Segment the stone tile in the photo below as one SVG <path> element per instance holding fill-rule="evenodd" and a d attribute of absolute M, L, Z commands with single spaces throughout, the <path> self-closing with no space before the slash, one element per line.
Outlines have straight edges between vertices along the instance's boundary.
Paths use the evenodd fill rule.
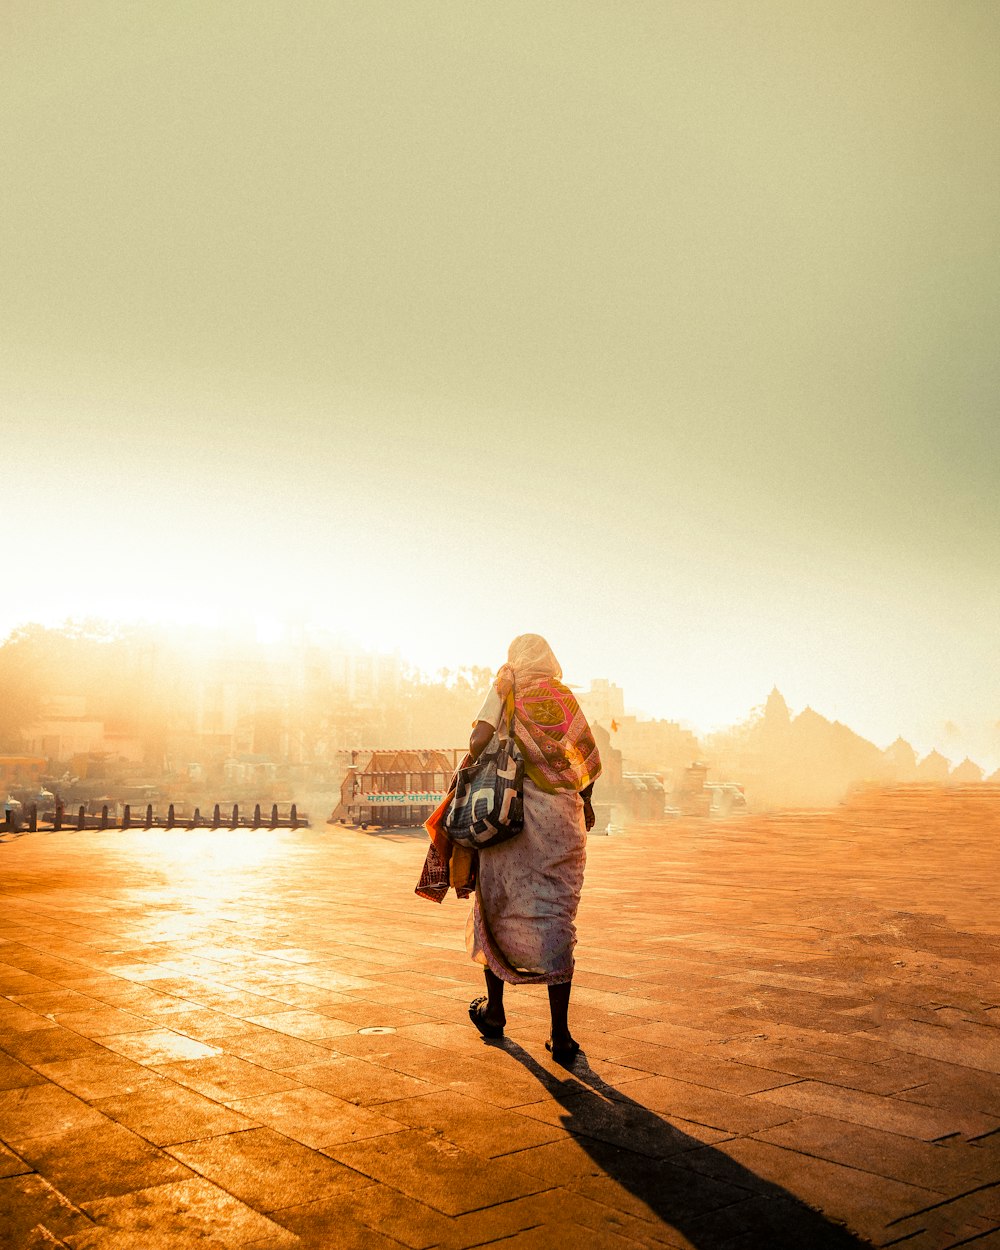
<path fill-rule="evenodd" d="M 0 1178 L 20 1175 L 32 1171 L 31 1167 L 27 1164 L 16 1154 L 0 1142 Z"/>
<path fill-rule="evenodd" d="M 202 1005 L 210 1005 L 208 998 L 215 991 L 225 991 L 228 987 L 198 977 L 182 976 L 171 976 L 151 979 L 144 983 L 150 990 Z"/>
<path fill-rule="evenodd" d="M 425 1250 L 443 1243 L 454 1231 L 455 1221 L 421 1202 L 411 1199 L 388 1185 L 370 1182 L 361 1187 L 330 1198 L 274 1211 L 272 1218 L 303 1237 L 325 1235 L 333 1243 L 339 1220 L 390 1240 L 386 1246 L 400 1243 L 414 1250 Z"/>
<path fill-rule="evenodd" d="M 102 1048 L 99 1052 L 78 1058 L 42 1065 L 38 1069 L 39 1073 L 76 1096 L 91 1101 L 109 1096 L 114 1093 L 128 1093 L 158 1079 L 155 1074 L 123 1057 Z"/>
<path fill-rule="evenodd" d="M 275 1000 L 264 995 L 230 988 L 221 985 L 201 987 L 192 1001 L 202 1006 L 236 1018 L 244 1019 L 255 1014 L 261 1014 L 280 1009 L 280 1004 Z"/>
<path fill-rule="evenodd" d="M 951 1064 L 934 1064 L 935 1075 L 928 1081 L 899 1093 L 899 1099 L 942 1109 L 978 1111 L 1000 1121 L 1000 1079 L 992 1074 Z"/>
<path fill-rule="evenodd" d="M 328 1051 L 324 1061 L 281 1069 L 285 1074 L 305 1084 L 328 1092 L 344 1100 L 366 1106 L 414 1097 L 433 1091 L 438 1087 L 426 1081 L 384 1068 L 378 1064 L 346 1056 L 330 1056 Z"/>
<path fill-rule="evenodd" d="M 347 1250 L 399 1250 L 400 1245 L 414 1245 L 413 1241 L 397 1236 L 391 1237 L 356 1216 L 357 1203 L 374 1190 L 388 1188 L 368 1183 L 357 1192 L 272 1211 L 271 1218 L 284 1226 L 297 1236 L 296 1244 L 304 1250 L 325 1250 L 330 1247 Z M 410 1221 L 399 1220 L 400 1231 L 411 1234 L 415 1223 L 427 1223 L 414 1214 L 419 1204 L 407 1202 L 400 1194 L 390 1191 L 409 1208 Z M 421 1248 L 439 1244 L 439 1240 L 429 1240 L 418 1234 L 417 1243 Z M 438 1219 L 447 1227 L 447 1220 L 424 1206 L 424 1211 Z"/>
<path fill-rule="evenodd" d="M 500 1203 L 541 1190 L 545 1184 L 519 1171 L 504 1159 L 494 1159 L 486 1169 L 480 1157 L 469 1153 L 435 1135 L 416 1131 L 409 1131 L 353 1144 L 327 1148 L 327 1153 L 350 1168 L 399 1190 L 409 1197 L 450 1215 Z"/>
<path fill-rule="evenodd" d="M 92 1008 L 84 1010 L 58 1013 L 54 1022 L 87 1038 L 99 1038 L 105 1035 L 150 1030 L 156 1027 L 140 1015 L 96 1003 Z"/>
<path fill-rule="evenodd" d="M 889 1240 L 885 1232 L 891 1220 L 921 1209 L 937 1197 L 924 1189 L 750 1139 L 735 1139 L 711 1148 L 688 1152 L 675 1158 L 674 1164 L 735 1185 L 759 1185 L 766 1183 L 823 1213 L 827 1218 L 844 1223 L 864 1236 L 882 1241 Z"/>
<path fill-rule="evenodd" d="M 712 1128 L 724 1135 L 748 1133 L 795 1118 L 791 1110 L 759 1101 L 763 1096 L 739 1096 L 662 1076 L 651 1076 L 628 1084 L 627 1098 L 649 1113 L 663 1116 L 673 1124 L 688 1120 Z M 624 1100 L 626 1095 L 610 1092 L 611 1101 Z"/>
<path fill-rule="evenodd" d="M 900 1053 L 884 1042 L 879 1042 L 869 1034 L 830 1034 L 815 1028 L 796 1027 L 770 1022 L 756 1037 L 747 1035 L 726 1039 L 719 1043 L 720 1052 L 732 1051 L 738 1058 L 748 1042 L 761 1042 L 768 1045 L 786 1046 L 794 1050 L 872 1065 L 884 1062 Z M 756 1030 L 750 1029 L 747 1033 L 754 1034 Z"/>
<path fill-rule="evenodd" d="M 4 1250 L 26 1250 L 32 1231 L 40 1226 L 50 1236 L 49 1246 L 60 1245 L 59 1239 L 92 1228 L 91 1220 L 43 1177 L 33 1174 L 29 1174 L 0 1179 L 0 1247 Z"/>
<path fill-rule="evenodd" d="M 953 1193 L 977 1184 L 979 1172 L 973 1148 L 966 1144 L 953 1142 L 933 1143 L 821 1116 L 809 1115 L 754 1134 L 755 1138 L 795 1151 L 941 1193 Z"/>
<path fill-rule="evenodd" d="M 299 1039 L 258 1026 L 239 1022 L 240 1032 L 232 1031 L 216 1036 L 207 1036 L 202 1040 L 226 1053 L 233 1055 L 274 1071 L 290 1070 L 296 1067 L 329 1061 L 334 1053 L 330 1047 Z"/>
<path fill-rule="evenodd" d="M 42 1029 L 55 1027 L 55 1022 L 47 1020 L 45 1016 L 29 1008 L 7 1001 L 0 1001 L 0 1035 L 9 1036 L 13 1034 L 33 1032 Z"/>
<path fill-rule="evenodd" d="M 201 1010 L 200 1006 L 180 997 L 159 992 L 142 985 L 127 981 L 117 981 L 114 985 L 102 987 L 94 996 L 102 1003 L 138 1014 L 153 1020 L 161 1016 L 191 1010 Z"/>
<path fill-rule="evenodd" d="M 229 1103 L 234 1110 L 280 1132 L 291 1139 L 317 1149 L 344 1142 L 349 1142 L 402 1131 L 404 1125 L 386 1116 L 358 1106 L 316 1088 L 300 1088 L 292 1090 L 242 1099 Z"/>
<path fill-rule="evenodd" d="M 108 1049 L 127 1057 L 138 1064 L 151 1065 L 161 1065 L 176 1060 L 188 1060 L 208 1057 L 220 1053 L 217 1047 L 206 1045 L 172 1029 L 102 1037 L 102 1042 Z"/>
<path fill-rule="evenodd" d="M 258 1211 L 269 1212 L 349 1191 L 364 1181 L 355 1171 L 268 1128 L 259 1128 L 170 1147 L 170 1153 L 189 1167 Z"/>
<path fill-rule="evenodd" d="M 206 1239 L 214 1239 L 221 1245 L 241 1246 L 267 1238 L 274 1239 L 274 1245 L 294 1248 L 298 1240 L 279 1225 L 202 1178 L 192 1178 L 133 1192 L 121 1197 L 104 1199 L 84 1204 L 85 1212 L 100 1225 L 128 1231 L 137 1242 L 145 1245 L 152 1234 L 165 1231 L 187 1238 L 190 1244 L 202 1245 Z"/>
<path fill-rule="evenodd" d="M 320 986 L 307 984 L 300 982 L 291 982 L 272 989 L 272 995 L 276 1002 L 286 1007 L 306 1009 L 333 1016 L 338 1016 L 337 1008 L 353 1001 L 342 993 Z"/>
<path fill-rule="evenodd" d="M 461 1023 L 449 1020 L 435 1020 L 407 1026 L 399 1031 L 402 1037 L 433 1047 L 445 1050 L 450 1054 L 460 1054 L 465 1053 L 477 1055 L 482 1053 L 482 1036 L 471 1025 L 466 1013 L 466 1020 Z"/>
<path fill-rule="evenodd" d="M 57 991 L 59 987 L 58 983 L 43 977 L 14 968 L 3 963 L 0 967 L 0 995 L 14 998 L 25 994 Z"/>
<path fill-rule="evenodd" d="M 370 1001 L 366 999 L 346 998 L 337 1006 L 335 1014 L 337 1018 L 355 1025 L 357 1029 L 372 1027 L 389 1027 L 400 1029 L 408 1025 L 425 1023 L 433 1017 L 424 1013 L 398 1004 L 390 1006 L 379 1001 Z"/>
<path fill-rule="evenodd" d="M 212 1009 L 178 1002 L 176 1008 L 157 1010 L 147 1007 L 141 1009 L 155 1021 L 174 1031 L 203 1042 L 208 1042 L 210 1038 L 236 1034 L 244 1031 L 247 1026 L 237 1018 Z"/>
<path fill-rule="evenodd" d="M 878 1039 L 887 1041 L 891 1045 L 909 1054 L 921 1055 L 995 1074 L 1000 1073 L 1000 1030 L 985 1028 L 974 1030 L 962 1030 L 934 1025 L 923 1025 L 906 1022 L 895 1022 L 882 1025 L 873 1035 Z"/>
<path fill-rule="evenodd" d="M 993 1131 L 1000 1126 L 995 1119 L 970 1111 L 942 1110 L 892 1098 L 886 1098 L 811 1081 L 802 1082 L 753 1096 L 755 1100 L 775 1103 L 807 1113 L 812 1113 L 884 1130 L 927 1141 L 957 1133 L 974 1136 Z"/>
<path fill-rule="evenodd" d="M 139 1189 L 186 1178 L 189 1174 L 184 1167 L 137 1135 L 102 1116 L 101 1123 L 72 1128 L 44 1136 L 34 1136 L 17 1144 L 18 1153 L 48 1180 L 77 1204 L 98 1198 L 121 1195 Z"/>
<path fill-rule="evenodd" d="M 68 1237 L 63 1244 L 73 1250 L 138 1250 L 135 1234 L 130 1230 L 104 1226 L 93 1226 L 88 1232 Z M 187 1233 L 162 1229 L 144 1234 L 141 1244 L 143 1250 L 190 1250 L 192 1242 Z M 228 1244 L 215 1237 L 199 1237 L 195 1243 L 199 1250 L 228 1250 Z M 245 1250 L 250 1250 L 256 1243 L 245 1243 Z M 43 1250 L 41 1246 L 34 1250 Z M 47 1246 L 44 1250 L 52 1250 Z"/>
<path fill-rule="evenodd" d="M 804 1079 L 811 1078 L 825 1083 L 877 1094 L 894 1094 L 915 1086 L 926 1080 L 926 1070 L 917 1065 L 900 1065 L 885 1063 L 870 1063 L 796 1049 L 780 1042 L 758 1042 L 727 1048 L 731 1053 L 738 1052 L 745 1063 Z"/>
<path fill-rule="evenodd" d="M 557 1140 L 564 1136 L 562 1131 L 533 1118 L 492 1106 L 450 1090 L 392 1102 L 384 1107 L 384 1113 L 410 1127 L 435 1132 L 471 1153 L 491 1158 Z M 512 1159 L 516 1166 L 520 1166 L 518 1160 Z"/>
<path fill-rule="evenodd" d="M 47 1081 L 46 1084 L 20 1088 L 0 1093 L 0 1135 L 6 1143 L 16 1146 L 29 1137 L 104 1124 L 104 1117 L 85 1102 Z"/>
<path fill-rule="evenodd" d="M 592 1173 L 575 1179 L 571 1185 L 575 1193 L 643 1220 L 663 1220 L 681 1231 L 698 1215 L 746 1200 L 755 1190 L 756 1178 L 719 1179 L 704 1175 L 692 1182 L 690 1170 L 674 1165 L 685 1156 L 677 1154 L 674 1160 L 650 1159 L 601 1144 L 588 1146 L 597 1166 Z"/>
<path fill-rule="evenodd" d="M 559 1238 L 567 1228 L 574 1234 L 578 1246 L 643 1246 L 678 1245 L 674 1231 L 657 1219 L 641 1219 L 571 1190 L 558 1187 L 521 1199 L 460 1215 L 453 1220 L 451 1234 L 446 1234 L 440 1245 L 449 1250 L 495 1242 L 507 1246 L 509 1240 L 540 1230 L 552 1238 Z M 617 1242 L 607 1241 L 609 1237 L 619 1238 Z"/>
<path fill-rule="evenodd" d="M 5 1036 L 0 1031 L 0 1047 L 7 1054 L 35 1067 L 46 1063 L 98 1053 L 103 1049 L 100 1044 L 59 1026 Z"/>
<path fill-rule="evenodd" d="M 161 980 L 166 976 L 166 971 L 162 965 L 150 962 L 126 963 L 125 964 L 113 963 L 105 968 L 105 971 L 129 983 L 141 983 L 156 980 Z"/>
<path fill-rule="evenodd" d="M 511 1107 L 537 1100 L 540 1090 L 539 1083 L 516 1064 L 505 1069 L 501 1067 L 503 1051 L 498 1047 L 484 1045 L 483 1049 L 490 1058 L 488 1063 L 466 1055 L 450 1057 L 443 1063 L 440 1048 L 428 1046 L 395 1033 L 395 1035 L 360 1035 L 337 1038 L 335 1043 L 337 1051 L 419 1079 L 436 1086 L 443 1084 L 462 1093 L 480 1097 L 496 1106 Z"/>
<path fill-rule="evenodd" d="M 13 1001 L 43 1016 L 49 1016 L 57 1012 L 67 1012 L 92 1009 L 95 1000 L 75 990 L 63 989 L 56 989 L 45 992 L 37 992 L 11 997 Z"/>
<path fill-rule="evenodd" d="M 145 1085 L 135 1092 L 97 1100 L 93 1105 L 102 1113 L 158 1146 L 163 1146 L 258 1127 L 256 1122 L 190 1089 L 178 1085 L 164 1077 L 159 1077 L 156 1084 Z"/>
<path fill-rule="evenodd" d="M 696 1053 L 692 1053 L 614 1035 L 603 1039 L 595 1045 L 587 1043 L 588 1060 L 598 1056 L 624 1067 L 632 1067 L 647 1074 L 668 1076 L 715 1089 L 737 1094 L 752 1093 L 790 1083 L 795 1077 L 781 1071 Z"/>
<path fill-rule="evenodd" d="M 22 1088 L 29 1085 L 44 1083 L 45 1078 L 36 1071 L 5 1053 L 0 1052 L 0 1092 L 13 1089 Z"/>
<path fill-rule="evenodd" d="M 596 1152 L 592 1139 L 565 1134 L 542 1145 L 516 1151 L 509 1156 L 509 1161 L 522 1171 L 545 1181 L 550 1185 L 569 1185 L 588 1176 L 601 1176 L 601 1166 L 595 1159 Z M 603 1147 L 612 1158 L 620 1158 L 622 1168 L 628 1168 L 633 1164 L 642 1162 L 646 1157 L 615 1143 L 605 1143 Z M 701 1145 L 700 1141 L 692 1141 L 691 1150 Z"/>
<path fill-rule="evenodd" d="M 357 1033 L 357 1027 L 348 1022 L 306 1010 L 290 1010 L 248 1017 L 248 1021 L 278 1032 L 304 1040 L 326 1040 Z"/>
<path fill-rule="evenodd" d="M 702 1049 L 714 1041 L 720 1040 L 723 1034 L 713 1029 L 699 1029 L 665 1022 L 661 1020 L 654 1020 L 631 1027 L 621 1032 L 622 1037 L 669 1047 L 683 1051 L 692 1048 Z"/>
<path fill-rule="evenodd" d="M 726 1250 L 758 1250 L 762 1247 L 807 1247 L 811 1250 L 861 1250 L 862 1242 L 839 1222 L 827 1218 L 791 1197 L 774 1196 L 769 1193 L 759 1193 L 739 1202 L 694 1216 L 684 1224 L 684 1235 L 680 1235 L 676 1244 L 684 1250 L 696 1250 L 700 1247 L 726 1246 Z"/>
<path fill-rule="evenodd" d="M 223 1102 L 265 1093 L 274 1093 L 299 1087 L 299 1082 L 233 1056 L 220 1054 L 201 1059 L 177 1062 L 158 1066 L 156 1071 L 211 1098 Z"/>
<path fill-rule="evenodd" d="M 626 1237 L 609 1229 L 599 1230 L 590 1229 L 557 1216 L 551 1223 L 517 1233 L 502 1243 L 511 1250 L 578 1250 L 583 1245 L 598 1250 L 636 1250 L 651 1243 L 645 1239 L 640 1241 L 630 1237 Z"/>
<path fill-rule="evenodd" d="M 973 1244 L 982 1238 L 1000 1234 L 1000 1185 L 996 1184 L 986 1187 L 981 1187 L 929 1205 L 907 1217 L 894 1220 L 890 1227 L 893 1240 L 901 1240 L 902 1246 L 909 1246 L 913 1240 L 924 1240 L 931 1244 L 949 1246 Z"/>

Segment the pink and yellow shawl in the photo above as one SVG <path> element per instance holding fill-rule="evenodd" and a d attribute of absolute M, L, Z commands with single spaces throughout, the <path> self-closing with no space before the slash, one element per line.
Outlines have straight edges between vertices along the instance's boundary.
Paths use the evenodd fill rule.
<path fill-rule="evenodd" d="M 538 635 L 520 635 L 511 645 L 507 663 L 499 670 L 494 686 L 508 715 L 513 701 L 513 728 L 515 737 L 524 757 L 526 773 L 540 788 L 550 793 L 565 790 L 580 791 L 590 785 L 601 773 L 600 756 L 589 724 L 572 691 L 561 681 L 562 671 L 548 643 Z"/>

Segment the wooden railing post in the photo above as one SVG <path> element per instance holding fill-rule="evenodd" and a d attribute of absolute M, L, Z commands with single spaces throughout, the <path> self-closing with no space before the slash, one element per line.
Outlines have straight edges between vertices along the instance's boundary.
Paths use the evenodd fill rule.
<path fill-rule="evenodd" d="M 100 829 L 105 831 L 108 827 L 108 818 L 109 812 L 108 805 L 104 804 L 102 806 L 100 822 Z"/>
<path fill-rule="evenodd" d="M 261 807 L 259 802 L 255 804 L 252 827 L 259 830 L 261 822 Z"/>
<path fill-rule="evenodd" d="M 77 831 L 85 830 L 86 826 L 86 814 L 84 805 L 80 805 L 78 810 Z"/>
<path fill-rule="evenodd" d="M 124 806 L 122 822 L 122 830 L 124 831 L 130 829 L 131 819 L 131 804 L 125 804 Z"/>
<path fill-rule="evenodd" d="M 290 817 L 292 830 L 297 829 L 298 825 L 297 806 L 294 802 L 291 806 Z"/>
<path fill-rule="evenodd" d="M 270 823 L 270 828 L 273 830 L 278 827 L 278 806 L 276 803 L 272 805 Z"/>
<path fill-rule="evenodd" d="M 147 804 L 145 818 L 145 828 L 150 829 L 153 824 L 153 818 L 152 803 Z"/>
<path fill-rule="evenodd" d="M 29 810 L 29 832 L 33 832 L 37 831 L 37 804 L 32 804 Z"/>
<path fill-rule="evenodd" d="M 64 813 L 64 806 L 61 800 L 55 804 L 54 825 L 54 831 L 61 831 Z"/>
<path fill-rule="evenodd" d="M 239 826 L 239 811 L 238 804 L 234 804 L 232 810 L 231 827 L 235 829 Z"/>
<path fill-rule="evenodd" d="M 221 815 L 220 806 L 217 802 L 214 806 L 213 816 L 211 828 L 214 829 L 218 829 L 221 821 Z"/>
<path fill-rule="evenodd" d="M 173 829 L 175 825 L 175 806 L 172 802 L 168 807 L 167 823 L 166 828 Z"/>

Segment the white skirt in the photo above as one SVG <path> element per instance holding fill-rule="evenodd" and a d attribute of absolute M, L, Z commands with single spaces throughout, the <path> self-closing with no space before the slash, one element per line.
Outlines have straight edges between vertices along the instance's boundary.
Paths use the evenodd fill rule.
<path fill-rule="evenodd" d="M 557 984 L 572 979 L 576 941 L 575 920 L 582 888 L 586 858 L 586 834 L 581 797 L 575 791 L 546 792 L 524 778 L 524 829 L 515 838 L 480 852 L 475 901 L 465 933 L 470 956 L 505 981 L 516 984 Z"/>

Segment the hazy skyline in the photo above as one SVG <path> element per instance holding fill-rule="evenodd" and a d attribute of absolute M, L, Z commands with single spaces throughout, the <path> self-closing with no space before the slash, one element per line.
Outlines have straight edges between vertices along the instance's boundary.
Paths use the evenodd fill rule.
<path fill-rule="evenodd" d="M 574 683 L 608 675 L 637 707 L 705 729 L 743 717 L 776 683 L 796 711 L 808 703 L 884 746 L 900 733 L 920 747 L 1000 764 L 1000 540 L 998 395 L 1000 8 L 991 3 L 384 4 L 6 4 L 0 49 L 4 206 L 0 214 L 3 634 L 24 620 L 123 614 L 198 620 L 245 616 L 311 618 L 429 667 L 499 663 L 513 633 L 546 633 Z"/>

